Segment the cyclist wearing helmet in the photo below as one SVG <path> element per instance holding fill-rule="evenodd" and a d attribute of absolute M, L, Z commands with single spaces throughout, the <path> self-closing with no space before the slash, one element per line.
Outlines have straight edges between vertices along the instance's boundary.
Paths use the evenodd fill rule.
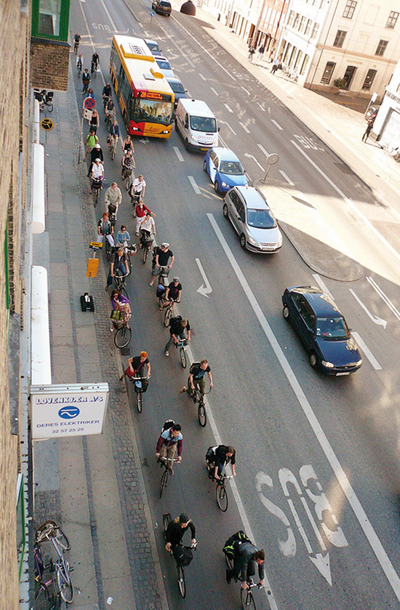
<path fill-rule="evenodd" d="M 179 546 L 185 533 L 189 528 L 191 532 L 192 538 L 192 544 L 195 545 L 196 544 L 195 533 L 195 526 L 189 518 L 185 513 L 181 513 L 179 517 L 169 523 L 166 533 L 166 543 L 165 548 L 167 552 L 173 552 L 175 547 Z"/>

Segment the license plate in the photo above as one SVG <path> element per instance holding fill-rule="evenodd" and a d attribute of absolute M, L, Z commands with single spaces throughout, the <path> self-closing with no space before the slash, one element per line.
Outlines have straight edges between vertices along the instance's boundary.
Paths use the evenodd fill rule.
<path fill-rule="evenodd" d="M 350 375 L 350 372 L 340 372 L 335 375 L 337 376 L 345 376 Z"/>

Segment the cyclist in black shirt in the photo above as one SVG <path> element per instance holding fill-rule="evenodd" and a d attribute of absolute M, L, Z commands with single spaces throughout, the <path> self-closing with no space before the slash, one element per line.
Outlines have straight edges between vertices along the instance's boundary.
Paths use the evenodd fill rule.
<path fill-rule="evenodd" d="M 173 301 L 178 302 L 179 304 L 181 298 L 182 286 L 180 282 L 180 277 L 174 277 L 172 281 L 167 288 L 165 294 L 165 300 L 160 307 L 161 312 L 165 306 L 166 307 Z"/>
<path fill-rule="evenodd" d="M 195 533 L 195 526 L 185 513 L 181 513 L 179 517 L 169 523 L 166 533 L 166 545 L 165 547 L 168 552 L 173 552 L 174 548 L 178 546 L 181 542 L 184 535 L 188 528 L 190 529 L 192 537 L 192 545 L 196 544 Z"/>
<path fill-rule="evenodd" d="M 235 466 L 236 456 L 235 449 L 231 446 L 221 445 L 217 447 L 210 447 L 206 455 L 210 477 L 219 480 L 226 464 L 230 462 L 232 469 L 232 475 L 236 476 Z"/>
<path fill-rule="evenodd" d="M 104 110 L 107 103 L 111 97 L 112 95 L 112 89 L 109 82 L 104 87 L 102 93 L 103 102 Z"/>
<path fill-rule="evenodd" d="M 165 242 L 158 249 L 155 257 L 154 266 L 152 270 L 152 279 L 149 286 L 153 286 L 156 277 L 160 271 L 160 267 L 166 267 L 170 270 L 172 268 L 174 261 L 174 257 L 173 253 L 169 248 L 169 243 Z"/>
<path fill-rule="evenodd" d="M 191 333 L 189 321 L 186 319 L 184 319 L 180 316 L 178 316 L 170 319 L 170 337 L 166 345 L 164 350 L 165 356 L 169 356 L 169 349 L 173 341 L 176 345 L 178 342 L 178 337 L 181 339 L 186 339 L 188 342 L 190 339 L 190 333 Z"/>

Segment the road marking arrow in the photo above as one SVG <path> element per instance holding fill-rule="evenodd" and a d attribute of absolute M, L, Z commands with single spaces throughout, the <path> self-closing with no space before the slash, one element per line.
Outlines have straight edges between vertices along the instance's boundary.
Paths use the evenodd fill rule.
<path fill-rule="evenodd" d="M 254 156 L 248 153 L 245 153 L 244 157 L 252 158 L 255 162 L 260 168 L 264 173 L 265 170 L 257 160 Z"/>
<path fill-rule="evenodd" d="M 208 296 L 212 291 L 212 289 L 201 263 L 199 259 L 197 257 L 195 260 L 198 266 L 200 272 L 204 281 L 204 285 L 203 283 L 197 290 L 199 293 L 208 298 Z"/>
<path fill-rule="evenodd" d="M 349 289 L 351 293 L 365 311 L 370 318 L 374 323 L 378 325 L 382 325 L 384 329 L 385 329 L 387 325 L 387 321 L 382 319 L 375 315 L 370 313 L 369 311 L 352 289 Z"/>
<path fill-rule="evenodd" d="M 221 120 L 219 120 L 219 123 L 227 125 L 228 127 L 235 136 L 237 135 L 235 131 L 233 129 L 228 122 Z"/>

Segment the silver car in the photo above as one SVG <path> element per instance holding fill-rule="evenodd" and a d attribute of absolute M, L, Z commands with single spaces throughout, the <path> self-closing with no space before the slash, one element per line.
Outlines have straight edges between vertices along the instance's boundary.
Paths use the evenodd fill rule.
<path fill-rule="evenodd" d="M 266 200 L 260 192 L 255 187 L 237 186 L 226 192 L 223 205 L 223 213 L 225 218 L 229 219 L 240 238 L 240 244 L 243 249 L 258 253 L 273 253 L 278 251 L 282 246 L 282 235 Z"/>

